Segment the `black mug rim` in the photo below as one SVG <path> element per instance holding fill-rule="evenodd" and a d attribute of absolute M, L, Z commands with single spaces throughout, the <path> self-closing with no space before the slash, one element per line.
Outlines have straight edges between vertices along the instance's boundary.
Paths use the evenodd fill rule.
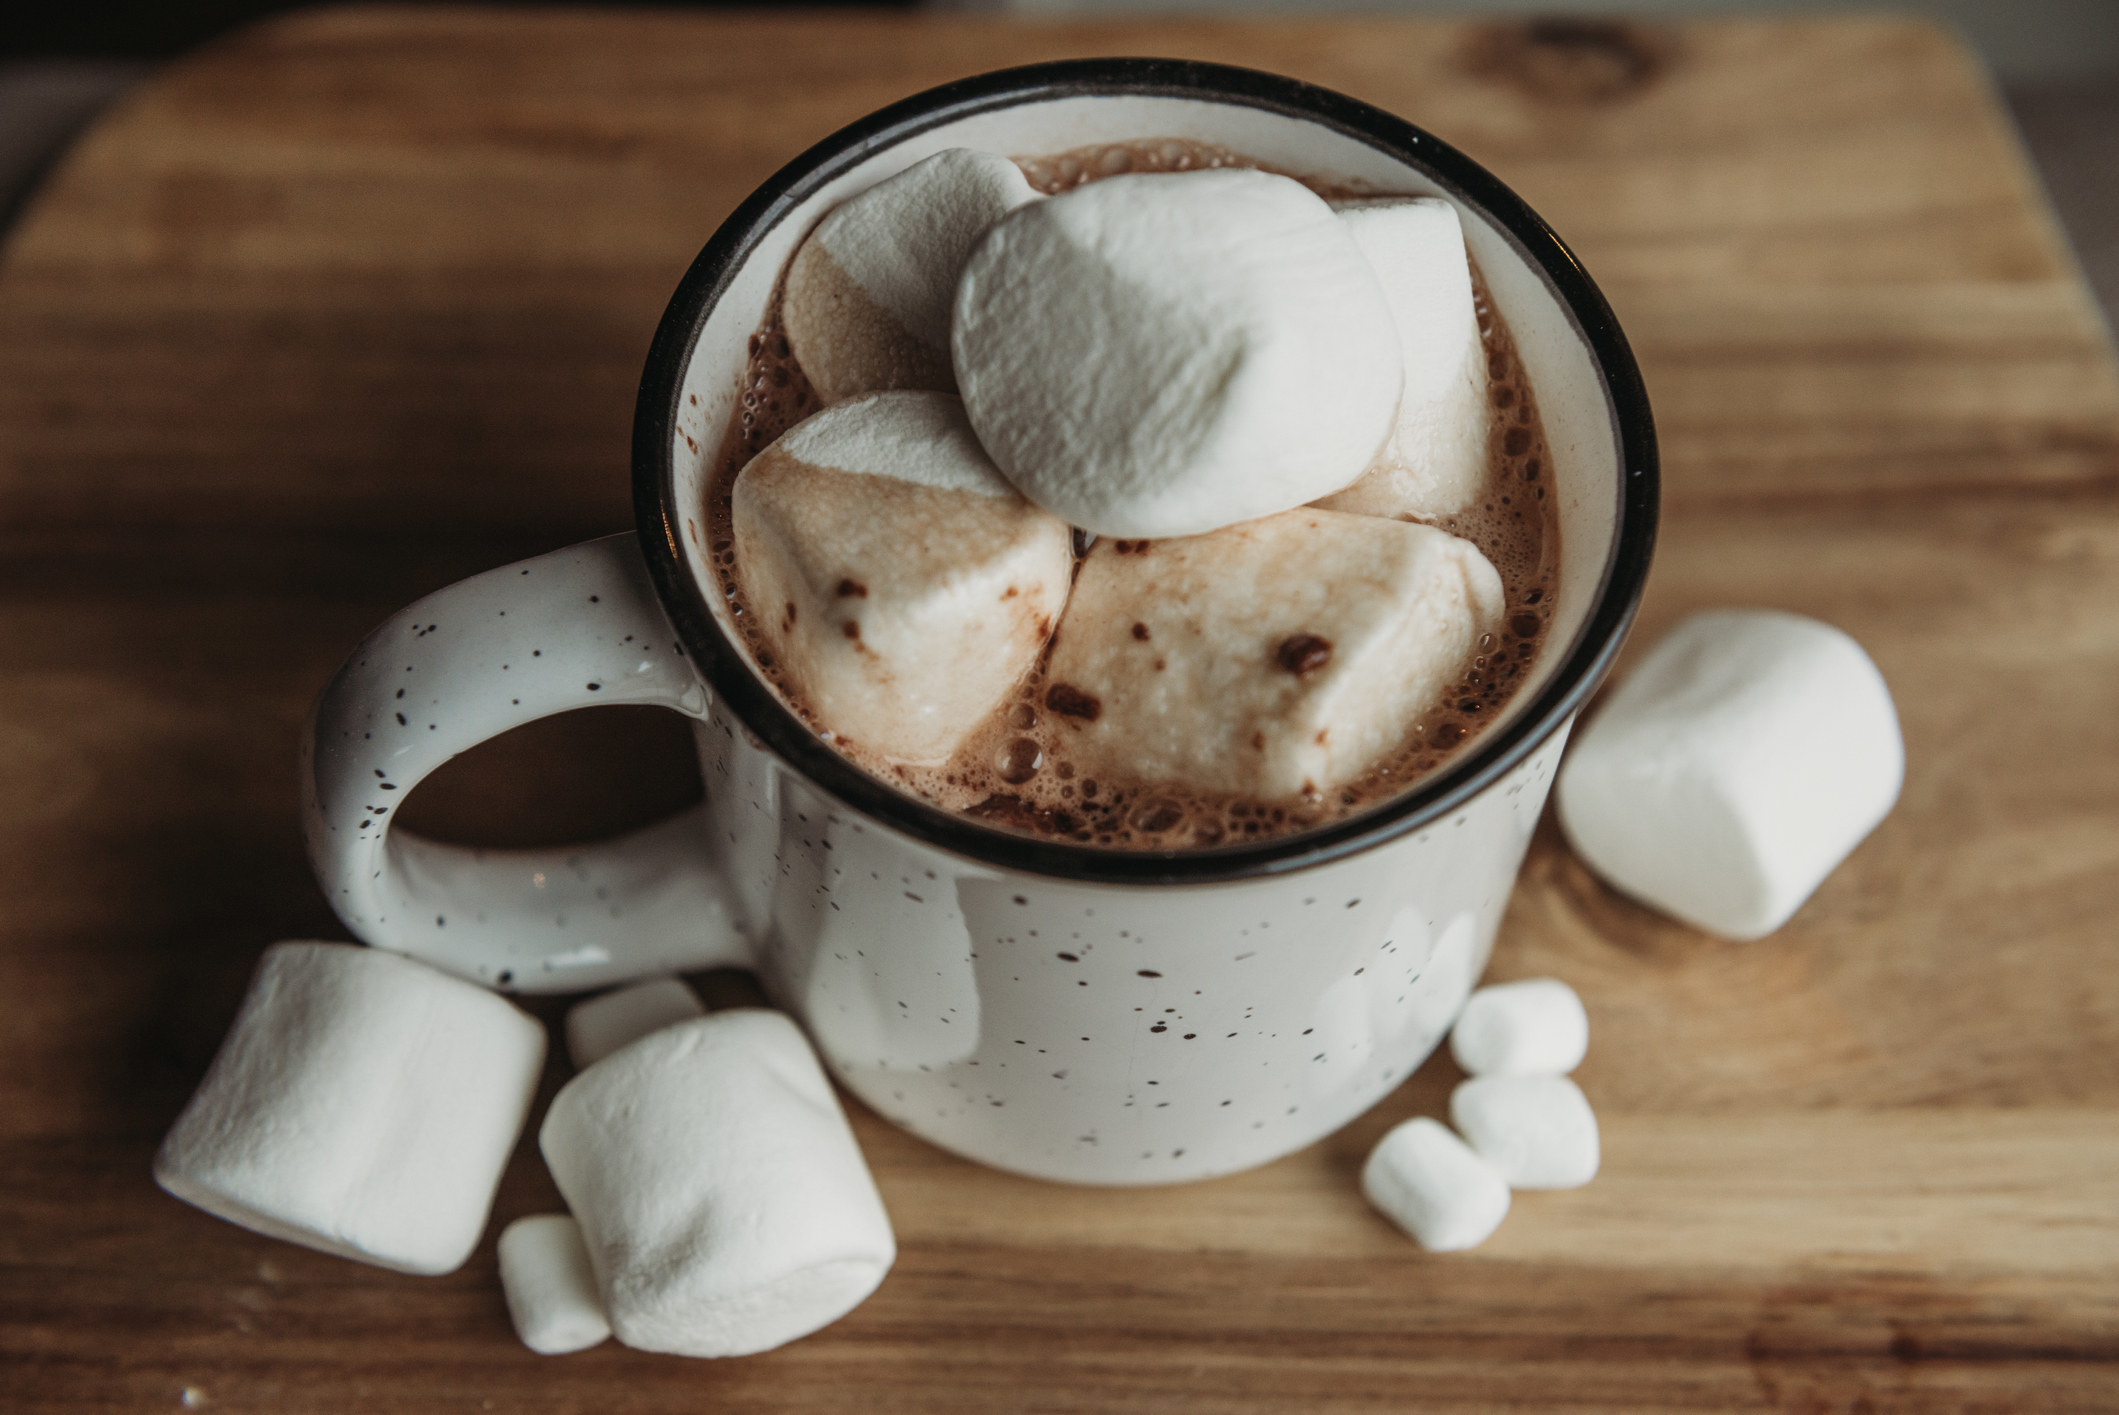
<path fill-rule="evenodd" d="M 1654 550 L 1660 472 L 1651 410 L 1637 364 L 1608 304 L 1571 250 L 1517 195 L 1461 152 L 1401 118 L 1333 91 L 1279 75 L 1205 62 L 1150 58 L 1101 58 L 1033 64 L 957 80 L 896 102 L 843 128 L 789 162 L 742 202 L 707 241 L 674 292 L 649 348 L 636 405 L 632 454 L 635 516 L 649 573 L 683 647 L 714 693 L 780 761 L 853 810 L 927 845 L 991 866 L 1068 881 L 1141 884 L 1201 884 L 1290 873 L 1365 851 L 1434 824 L 1494 785 L 1564 725 L 1606 677 L 1637 611 Z M 1597 365 L 1615 417 L 1623 476 L 1613 545 L 1588 618 L 1559 667 L 1513 719 L 1481 737 L 1473 751 L 1402 795 L 1341 821 L 1267 840 L 1186 851 L 1126 850 L 1015 834 L 932 805 L 888 785 L 839 755 L 787 709 L 720 629 L 682 551 L 673 437 L 690 356 L 706 320 L 759 241 L 817 189 L 878 151 L 940 124 L 1024 103 L 1095 94 L 1178 97 L 1266 109 L 1331 128 L 1414 165 L 1502 229 L 1566 308 Z"/>

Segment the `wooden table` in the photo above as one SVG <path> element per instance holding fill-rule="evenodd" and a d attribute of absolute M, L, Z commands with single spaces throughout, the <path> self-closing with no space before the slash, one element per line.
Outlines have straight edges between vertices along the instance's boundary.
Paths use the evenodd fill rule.
<path fill-rule="evenodd" d="M 1829 21 L 1651 29 L 1382 21 L 1020 24 L 961 19 L 344 9 L 254 29 L 160 74 L 75 149 L 0 255 L 0 1389 L 17 1409 L 1126 1411 L 1471 1408 L 2112 1409 L 2119 1404 L 2119 391 L 2111 349 L 1987 79 L 1953 38 L 1916 23 Z M 857 1116 L 904 1246 L 884 1289 L 843 1323 L 773 1355 L 709 1365 L 622 1350 L 540 1360 L 511 1337 L 488 1244 L 453 1278 L 399 1277 L 245 1234 L 159 1194 L 147 1162 L 227 1025 L 259 948 L 279 936 L 339 936 L 297 843 L 294 765 L 302 714 L 343 653 L 388 610 L 468 572 L 625 525 L 631 393 L 653 323 L 683 266 L 740 195 L 812 140 L 885 101 L 958 75 L 1033 59 L 1118 52 L 1181 54 L 1284 70 L 1399 111 L 1461 145 L 1525 194 L 1582 252 L 1640 349 L 1664 438 L 1667 526 L 1636 645 L 1701 605 L 1777 605 L 1831 619 L 1870 647 L 1899 699 L 1911 765 L 1897 812 L 1780 935 L 1749 947 L 1712 941 L 1614 897 L 1544 828 L 1506 921 L 1496 975 L 1560 974 L 1587 996 L 1597 1040 L 1579 1077 L 1604 1117 L 1605 1172 L 1584 1191 L 1523 1197 L 1500 1234 L 1472 1255 L 1426 1257 L 1362 1206 L 1353 1175 L 1386 1125 L 1439 1108 L 1455 1075 L 1439 1060 L 1344 1134 L 1257 1173 L 1168 1191 L 1074 1191 L 985 1173 Z M 528 730 L 460 761 L 410 808 L 431 833 L 523 844 L 644 819 L 686 797 L 681 738 L 664 720 L 608 710 Z M 527 1141 L 504 1183 L 496 1220 L 553 1206 L 551 1183 Z"/>

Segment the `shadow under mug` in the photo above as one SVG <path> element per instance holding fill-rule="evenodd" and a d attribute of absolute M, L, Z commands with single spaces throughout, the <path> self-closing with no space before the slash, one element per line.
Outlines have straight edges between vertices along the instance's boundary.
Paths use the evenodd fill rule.
<path fill-rule="evenodd" d="M 638 529 L 464 580 L 409 607 L 365 640 L 321 696 L 304 751 L 304 823 L 311 858 L 333 906 L 355 936 L 507 991 L 580 992 L 644 975 L 733 964 L 755 968 L 769 996 L 803 1023 L 838 1081 L 887 1118 L 945 1148 L 1003 1169 L 1068 1182 L 1131 1184 L 1190 1180 L 1262 1164 L 1328 1134 L 1383 1096 L 1431 1053 L 1481 972 L 1573 718 L 1616 656 L 1648 573 L 1658 495 L 1654 433 L 1638 370 L 1607 305 L 1566 247 L 1522 201 L 1462 154 L 1393 116 L 1313 85 L 1244 70 L 1178 61 L 1112 58 L 1030 66 L 965 80 L 904 100 L 829 137 L 765 182 L 713 235 L 673 295 L 647 359 L 636 413 L 633 458 Z M 1008 834 L 913 799 L 848 764 L 780 704 L 740 650 L 701 535 L 703 487 L 739 400 L 748 344 L 801 237 L 837 202 L 949 146 L 1036 156 L 1102 143 L 1171 137 L 1220 144 L 1267 165 L 1383 192 L 1447 196 L 1525 362 L 1547 431 L 1562 544 L 1551 631 L 1529 677 L 1505 711 L 1444 770 L 1369 812 L 1300 835 L 1192 852 L 1124 852 Z M 706 798 L 696 809 L 622 839 L 566 850 L 480 851 L 423 840 L 389 826 L 403 795 L 451 755 L 549 713 L 609 703 L 661 704 L 693 718 Z"/>

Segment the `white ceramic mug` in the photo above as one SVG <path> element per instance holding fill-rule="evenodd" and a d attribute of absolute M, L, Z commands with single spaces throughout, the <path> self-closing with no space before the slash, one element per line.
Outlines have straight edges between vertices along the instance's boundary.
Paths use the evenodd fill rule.
<path fill-rule="evenodd" d="M 955 83 L 897 104 L 827 139 L 776 174 L 716 231 L 674 295 L 649 354 L 636 415 L 633 458 L 639 530 L 489 572 L 425 598 L 375 631 L 319 701 L 303 772 L 309 852 L 334 907 L 356 936 L 506 990 L 567 993 L 667 971 L 741 963 L 805 1026 L 839 1081 L 886 1117 L 945 1148 L 1001 1168 L 1064 1181 L 1133 1184 L 1195 1179 L 1257 1165 L 1321 1138 L 1376 1101 L 1432 1051 L 1481 971 L 1573 717 L 1617 653 L 1647 572 L 1657 503 L 1654 435 L 1638 372 L 1607 306 L 1565 246 L 1504 186 L 1456 151 L 1389 114 L 1293 80 L 1216 66 L 1157 60 L 1088 60 L 1012 70 Z M 1388 191 L 1448 196 L 1532 377 L 1551 450 L 1563 548 L 1551 631 L 1534 669 L 1504 713 L 1446 769 L 1368 813 L 1305 834 L 1196 852 L 1120 852 L 1008 834 L 922 803 L 851 767 L 782 706 L 743 657 L 701 543 L 702 489 L 737 400 L 749 339 L 796 244 L 832 204 L 949 146 L 1028 155 L 1159 136 L 1216 142 L 1274 167 Z M 693 717 L 707 797 L 701 806 L 631 837 L 577 849 L 479 852 L 391 831 L 392 810 L 427 773 L 456 753 L 539 716 L 605 703 L 654 703 Z"/>

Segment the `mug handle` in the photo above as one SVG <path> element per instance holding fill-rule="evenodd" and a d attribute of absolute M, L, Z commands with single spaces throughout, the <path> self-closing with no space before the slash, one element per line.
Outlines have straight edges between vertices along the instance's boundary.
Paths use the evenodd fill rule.
<path fill-rule="evenodd" d="M 613 841 L 551 849 L 487 850 L 443 844 L 391 829 L 395 809 L 422 779 L 448 759 L 513 727 L 572 708 L 646 703 L 704 719 L 710 698 L 659 605 L 635 535 L 624 532 L 466 578 L 411 605 L 368 635 L 325 688 L 310 718 L 301 765 L 304 829 L 310 860 L 333 908 L 355 937 L 487 985 L 525 993 L 581 991 L 658 972 L 751 964 L 750 944 L 736 924 L 729 889 L 715 869 L 703 805 Z"/>

